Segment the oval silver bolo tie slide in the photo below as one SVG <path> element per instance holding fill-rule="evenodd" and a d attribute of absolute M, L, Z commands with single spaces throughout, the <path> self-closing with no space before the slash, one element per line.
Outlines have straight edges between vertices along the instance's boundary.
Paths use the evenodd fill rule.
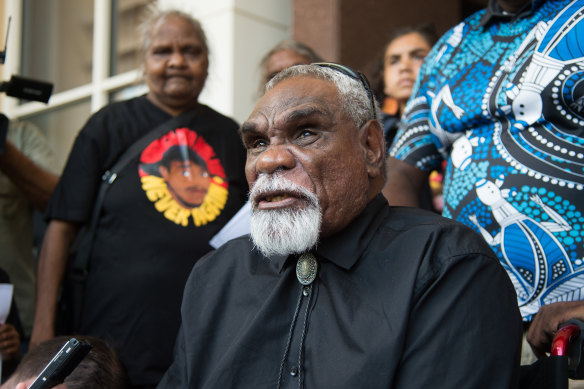
<path fill-rule="evenodd" d="M 296 268 L 296 273 L 298 281 L 303 285 L 309 285 L 313 282 L 316 277 L 318 268 L 318 264 L 316 259 L 314 255 L 310 253 L 305 253 L 300 256 L 297 263 Z"/>

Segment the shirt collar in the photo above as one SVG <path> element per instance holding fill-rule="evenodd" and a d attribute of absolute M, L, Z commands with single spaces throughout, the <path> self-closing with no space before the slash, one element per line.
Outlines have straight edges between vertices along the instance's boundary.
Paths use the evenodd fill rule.
<path fill-rule="evenodd" d="M 344 229 L 338 233 L 323 240 L 319 245 L 316 251 L 317 255 L 324 258 L 340 267 L 348 270 L 355 264 L 369 245 L 369 243 L 377 231 L 380 224 L 384 219 L 388 212 L 389 208 L 387 200 L 379 193 L 352 222 Z"/>
<path fill-rule="evenodd" d="M 485 26 L 490 22 L 497 19 L 508 21 L 512 21 L 529 14 L 538 6 L 546 0 L 533 0 L 525 4 L 521 9 L 514 13 L 509 13 L 502 10 L 498 3 L 498 0 L 489 0 L 488 6 L 487 6 L 485 14 L 481 17 L 480 24 L 481 28 Z"/>

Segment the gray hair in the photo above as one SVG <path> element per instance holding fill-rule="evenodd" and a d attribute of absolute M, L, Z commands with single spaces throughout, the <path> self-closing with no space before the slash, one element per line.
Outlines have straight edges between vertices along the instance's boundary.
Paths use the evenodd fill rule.
<path fill-rule="evenodd" d="M 143 56 L 147 52 L 151 45 L 152 41 L 152 32 L 169 18 L 174 17 L 180 18 L 192 25 L 199 40 L 208 56 L 209 52 L 206 35 L 199 20 L 184 12 L 177 10 L 161 10 L 155 7 L 150 7 L 148 17 L 140 24 L 139 29 L 142 39 L 142 46 Z"/>
<path fill-rule="evenodd" d="M 312 62 L 319 62 L 323 60 L 317 52 L 309 46 L 300 42 L 290 39 L 285 40 L 281 41 L 272 48 L 264 57 L 262 62 L 267 62 L 267 59 L 273 54 L 283 50 L 291 50 L 307 58 Z"/>
<path fill-rule="evenodd" d="M 346 75 L 337 70 L 330 68 L 313 65 L 296 65 L 283 70 L 279 73 L 266 84 L 266 92 L 272 89 L 279 83 L 287 79 L 295 77 L 304 76 L 330 81 L 335 85 L 344 111 L 351 119 L 356 126 L 360 128 L 368 121 L 379 117 L 379 107 L 374 98 L 374 106 L 375 112 L 372 111 L 371 102 L 365 88 L 361 82 Z"/>
<path fill-rule="evenodd" d="M 264 71 L 267 66 L 268 61 L 271 56 L 281 51 L 287 50 L 291 50 L 308 59 L 310 63 L 317 62 L 322 62 L 323 60 L 318 53 L 317 53 L 310 47 L 300 42 L 290 39 L 281 41 L 277 44 L 268 52 L 265 55 L 261 60 L 260 65 Z"/>

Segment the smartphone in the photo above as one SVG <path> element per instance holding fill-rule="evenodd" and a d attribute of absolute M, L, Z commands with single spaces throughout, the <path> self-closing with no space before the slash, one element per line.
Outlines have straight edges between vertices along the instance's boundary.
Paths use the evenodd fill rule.
<path fill-rule="evenodd" d="M 84 340 L 79 340 L 71 337 L 44 368 L 36 379 L 28 389 L 48 389 L 63 382 L 68 375 L 74 370 L 84 357 L 88 354 L 92 347 L 90 343 Z"/>

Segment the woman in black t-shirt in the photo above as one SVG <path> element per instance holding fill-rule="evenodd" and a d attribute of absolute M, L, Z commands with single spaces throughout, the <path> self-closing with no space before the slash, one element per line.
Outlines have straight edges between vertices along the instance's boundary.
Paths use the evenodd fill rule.
<path fill-rule="evenodd" d="M 198 98 L 206 80 L 208 65 L 208 49 L 204 32 L 199 22 L 179 11 L 158 11 L 144 26 L 144 74 L 149 90 L 146 95 L 126 101 L 110 104 L 91 116 L 77 138 L 62 176 L 48 207 L 47 216 L 50 220 L 39 258 L 36 313 L 31 342 L 33 346 L 55 335 L 56 306 L 60 283 L 65 272 L 68 252 L 80 228 L 88 224 L 103 174 L 113 166 L 123 152 L 145 136 L 155 135 L 116 176 L 106 194 L 98 221 L 90 260 L 78 333 L 107 339 L 115 346 L 135 388 L 154 388 L 172 359 L 172 349 L 180 321 L 180 304 L 184 285 L 194 263 L 213 248 L 207 243 L 245 203 L 248 191 L 244 173 L 245 151 L 237 133 L 238 126 L 234 121 L 199 103 Z M 176 147 L 179 158 L 164 167 L 161 162 L 166 152 Z M 189 156 L 196 154 L 203 160 L 207 170 L 199 172 Z M 197 174 L 203 174 L 204 186 Z"/>

